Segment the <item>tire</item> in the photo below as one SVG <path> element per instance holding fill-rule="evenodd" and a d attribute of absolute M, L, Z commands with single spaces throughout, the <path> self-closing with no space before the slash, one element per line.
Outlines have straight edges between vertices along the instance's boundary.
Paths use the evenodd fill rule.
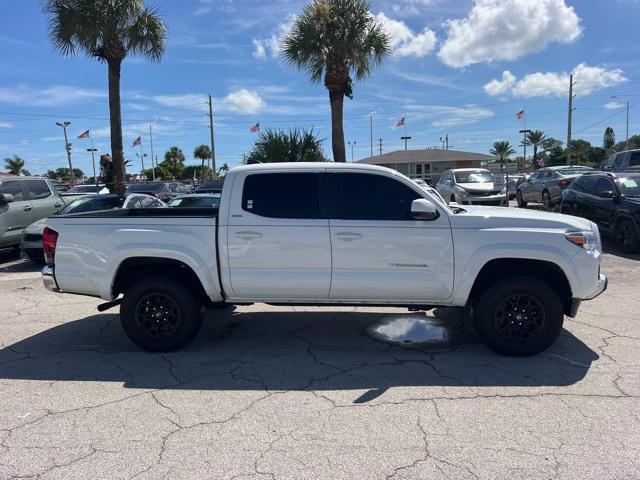
<path fill-rule="evenodd" d="M 575 215 L 574 210 L 571 206 L 563 202 L 562 201 L 560 208 L 560 213 L 570 215 Z"/>
<path fill-rule="evenodd" d="M 551 210 L 553 206 L 551 200 L 550 194 L 546 189 L 542 194 L 542 200 L 543 210 L 547 211 L 551 211 Z"/>
<path fill-rule="evenodd" d="M 560 298 L 548 285 L 534 278 L 523 276 L 517 276 L 500 280 L 489 288 L 480 298 L 474 311 L 474 323 L 476 330 L 488 347 L 500 354 L 511 356 L 530 356 L 544 351 L 555 342 L 562 329 L 564 318 L 563 306 Z M 521 306 L 523 311 L 516 311 Z"/>
<path fill-rule="evenodd" d="M 519 208 L 526 208 L 527 204 L 528 203 L 524 201 L 522 197 L 522 194 L 520 190 L 518 190 L 516 194 L 516 198 L 517 204 Z"/>
<path fill-rule="evenodd" d="M 202 325 L 202 306 L 183 285 L 169 278 L 163 277 L 149 277 L 141 280 L 132 285 L 125 293 L 120 309 L 120 317 L 122 326 L 129 339 L 136 345 L 145 350 L 153 352 L 167 352 L 176 350 L 188 344 L 199 331 Z"/>
<path fill-rule="evenodd" d="M 616 224 L 615 233 L 615 237 L 616 243 L 619 249 L 626 253 L 633 253 L 637 251 L 640 245 L 637 232 L 634 224 L 631 220 L 623 219 Z"/>

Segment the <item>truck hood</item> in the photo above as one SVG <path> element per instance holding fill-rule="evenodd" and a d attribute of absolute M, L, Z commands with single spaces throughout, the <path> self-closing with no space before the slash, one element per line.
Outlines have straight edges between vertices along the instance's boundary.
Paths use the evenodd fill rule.
<path fill-rule="evenodd" d="M 570 215 L 545 212 L 528 209 L 484 206 L 468 206 L 464 205 L 465 212 L 458 213 L 450 216 L 452 228 L 469 229 L 496 228 L 516 228 L 559 229 L 568 231 L 587 230 L 593 230 L 592 223 L 588 220 Z"/>

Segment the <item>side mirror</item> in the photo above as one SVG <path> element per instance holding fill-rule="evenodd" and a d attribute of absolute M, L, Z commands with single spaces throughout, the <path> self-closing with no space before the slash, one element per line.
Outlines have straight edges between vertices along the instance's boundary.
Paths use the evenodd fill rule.
<path fill-rule="evenodd" d="M 598 192 L 598 196 L 602 198 L 616 198 L 617 196 L 615 191 L 611 190 L 606 190 L 608 191 L 600 191 Z"/>
<path fill-rule="evenodd" d="M 413 201 L 411 205 L 411 217 L 416 220 L 422 220 L 429 221 L 437 219 L 439 215 L 435 205 L 430 201 L 426 199 L 421 198 Z"/>
<path fill-rule="evenodd" d="M 453 185 L 452 184 L 451 180 L 445 180 L 445 185 L 449 186 Z"/>
<path fill-rule="evenodd" d="M 14 196 L 11 194 L 7 194 L 9 193 L 5 194 L 0 194 L 0 204 L 4 204 L 13 202 L 14 200 Z"/>

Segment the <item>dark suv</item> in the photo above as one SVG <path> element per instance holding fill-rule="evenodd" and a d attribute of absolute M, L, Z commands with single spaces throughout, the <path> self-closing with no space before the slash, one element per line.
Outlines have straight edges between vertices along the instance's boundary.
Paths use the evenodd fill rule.
<path fill-rule="evenodd" d="M 563 199 L 561 209 L 562 213 L 583 217 L 593 221 L 599 226 L 600 230 L 613 236 L 620 249 L 625 252 L 636 252 L 640 247 L 640 171 L 629 172 L 595 172 L 583 175 L 574 181 L 563 193 Z"/>

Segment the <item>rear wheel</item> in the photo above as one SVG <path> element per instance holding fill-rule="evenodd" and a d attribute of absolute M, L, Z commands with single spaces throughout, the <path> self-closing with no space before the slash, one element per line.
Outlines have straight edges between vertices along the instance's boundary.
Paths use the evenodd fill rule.
<path fill-rule="evenodd" d="M 552 207 L 551 197 L 550 196 L 549 191 L 545 190 L 542 195 L 542 199 L 543 209 L 546 211 L 550 211 Z"/>
<path fill-rule="evenodd" d="M 193 339 L 200 329 L 202 324 L 202 307 L 184 286 L 169 278 L 163 277 L 150 277 L 137 282 L 126 291 L 120 310 L 121 324 L 126 334 L 134 344 L 147 351 L 164 352 L 176 350 L 186 345 Z"/>
<path fill-rule="evenodd" d="M 516 194 L 516 199 L 518 207 L 523 208 L 525 208 L 527 205 L 527 201 L 526 203 L 523 199 L 522 193 L 519 189 Z"/>
<path fill-rule="evenodd" d="M 529 356 L 543 351 L 553 344 L 561 332 L 564 318 L 563 305 L 557 294 L 546 284 L 534 278 L 518 276 L 501 280 L 489 288 L 481 297 L 475 310 L 474 321 L 476 329 L 487 345 L 493 350 L 501 354 L 512 356 Z"/>
<path fill-rule="evenodd" d="M 632 253 L 638 250 L 639 242 L 637 232 L 633 223 L 631 220 L 623 219 L 618 222 L 615 229 L 615 236 L 618 247 L 625 253 Z"/>

